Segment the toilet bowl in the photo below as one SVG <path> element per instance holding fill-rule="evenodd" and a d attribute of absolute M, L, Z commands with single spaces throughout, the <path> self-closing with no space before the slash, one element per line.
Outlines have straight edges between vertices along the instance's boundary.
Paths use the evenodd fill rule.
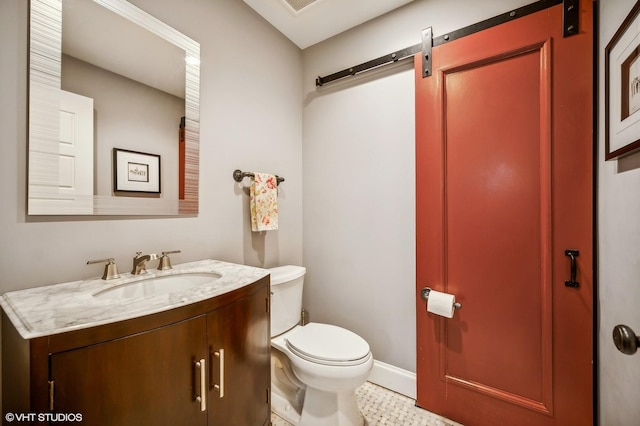
<path fill-rule="evenodd" d="M 373 366 L 373 358 L 368 343 L 355 333 L 334 325 L 314 323 L 299 326 L 302 298 L 302 288 L 305 268 L 296 266 L 285 266 L 271 269 L 272 300 L 271 304 L 272 360 L 272 410 L 281 417 L 293 424 L 304 426 L 360 426 L 364 424 L 364 419 L 358 408 L 354 390 L 365 382 Z"/>

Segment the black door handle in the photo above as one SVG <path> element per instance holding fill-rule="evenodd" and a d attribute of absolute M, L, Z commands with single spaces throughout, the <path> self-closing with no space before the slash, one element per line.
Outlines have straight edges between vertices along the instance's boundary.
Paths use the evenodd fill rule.
<path fill-rule="evenodd" d="M 565 256 L 570 256 L 570 280 L 565 280 L 565 286 L 577 288 L 579 284 L 576 280 L 577 271 L 576 258 L 579 254 L 579 250 L 565 250 Z"/>

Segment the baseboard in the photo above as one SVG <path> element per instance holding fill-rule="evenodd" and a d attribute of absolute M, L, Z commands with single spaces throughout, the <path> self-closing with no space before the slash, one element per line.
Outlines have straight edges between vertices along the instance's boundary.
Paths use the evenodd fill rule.
<path fill-rule="evenodd" d="M 284 397 L 272 391 L 271 394 L 271 411 L 281 418 L 285 420 L 293 425 L 299 424 L 300 420 L 300 413 L 298 413 Z"/>
<path fill-rule="evenodd" d="M 408 371 L 380 361 L 374 360 L 374 364 L 368 380 L 370 382 L 406 396 L 415 400 L 416 398 L 416 374 L 412 372 Z"/>

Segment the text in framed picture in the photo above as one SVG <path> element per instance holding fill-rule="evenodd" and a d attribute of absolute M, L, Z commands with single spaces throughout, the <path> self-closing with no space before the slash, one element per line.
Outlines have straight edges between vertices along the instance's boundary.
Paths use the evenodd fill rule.
<path fill-rule="evenodd" d="M 621 69 L 622 76 L 621 81 L 622 86 L 621 89 L 622 98 L 621 107 L 621 119 L 623 120 L 640 109 L 640 62 L 638 58 L 640 50 L 637 45 L 636 47 L 625 61 L 622 62 Z"/>
<path fill-rule="evenodd" d="M 161 193 L 161 168 L 160 155 L 139 152 L 116 148 L 113 151 L 114 177 L 114 192 L 124 191 L 126 192 Z"/>

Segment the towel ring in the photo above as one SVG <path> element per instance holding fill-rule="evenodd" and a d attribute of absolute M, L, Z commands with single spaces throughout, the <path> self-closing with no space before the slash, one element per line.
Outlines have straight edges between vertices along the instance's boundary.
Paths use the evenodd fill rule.
<path fill-rule="evenodd" d="M 237 182 L 242 182 L 242 181 L 245 177 L 249 177 L 253 179 L 255 177 L 254 173 L 250 172 L 242 172 L 241 170 L 237 169 L 233 172 L 233 179 Z M 285 181 L 285 177 L 275 176 L 276 177 L 277 185 L 281 184 L 280 183 Z"/>

